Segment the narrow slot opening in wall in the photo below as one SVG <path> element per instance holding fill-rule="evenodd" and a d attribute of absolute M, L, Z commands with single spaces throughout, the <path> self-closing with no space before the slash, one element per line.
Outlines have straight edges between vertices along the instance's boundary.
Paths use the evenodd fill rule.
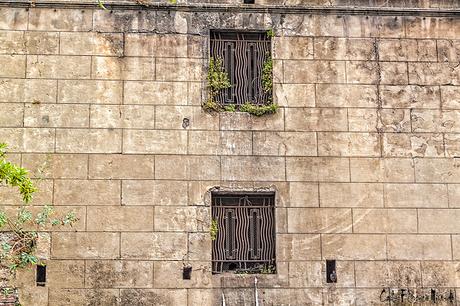
<path fill-rule="evenodd" d="M 255 0 L 244 0 L 244 4 L 254 4 L 255 2 Z"/>
<path fill-rule="evenodd" d="M 37 264 L 36 271 L 36 282 L 37 286 L 45 286 L 46 282 L 46 266 L 38 265 Z"/>
<path fill-rule="evenodd" d="M 336 283 L 337 281 L 336 262 L 336 260 L 326 260 L 326 282 L 329 283 Z"/>

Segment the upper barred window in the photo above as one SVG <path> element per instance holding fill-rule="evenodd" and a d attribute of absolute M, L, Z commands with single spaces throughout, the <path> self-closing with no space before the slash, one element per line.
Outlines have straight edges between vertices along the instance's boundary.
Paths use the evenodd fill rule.
<path fill-rule="evenodd" d="M 221 105 L 227 105 L 232 104 L 241 105 L 246 103 L 250 103 L 256 105 L 264 105 L 272 102 L 272 74 L 271 41 L 267 32 L 241 32 L 211 31 L 210 48 L 210 55 L 215 64 L 219 65 L 228 76 L 229 86 L 219 90 L 215 95 L 215 102 Z"/>

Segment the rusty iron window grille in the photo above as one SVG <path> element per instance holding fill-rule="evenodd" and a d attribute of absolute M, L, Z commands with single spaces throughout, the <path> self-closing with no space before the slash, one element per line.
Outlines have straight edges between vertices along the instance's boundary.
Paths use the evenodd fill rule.
<path fill-rule="evenodd" d="M 227 74 L 231 85 L 228 89 L 222 89 L 216 97 L 217 103 L 224 105 L 233 104 L 240 105 L 248 102 L 258 105 L 267 104 L 271 99 L 272 93 L 264 90 L 262 83 L 262 74 L 265 61 L 271 58 L 271 41 L 266 32 L 239 32 L 217 31 L 211 31 L 210 36 L 210 56 L 214 58 L 222 61 L 224 70 Z"/>
<path fill-rule="evenodd" d="M 276 273 L 275 246 L 275 193 L 212 193 L 212 218 L 217 224 L 217 234 L 215 239 L 212 244 L 212 270 L 214 274 L 230 271 L 237 273 L 264 273 L 271 274 Z"/>

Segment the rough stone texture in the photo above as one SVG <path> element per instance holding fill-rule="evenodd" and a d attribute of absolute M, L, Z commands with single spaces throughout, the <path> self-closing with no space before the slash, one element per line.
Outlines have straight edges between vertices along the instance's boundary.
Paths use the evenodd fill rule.
<path fill-rule="evenodd" d="M 73 209 L 81 220 L 71 229 L 50 229 L 38 247 L 48 266 L 46 287 L 36 287 L 33 270 L 26 271 L 16 279 L 23 305 L 222 305 L 222 293 L 228 305 L 254 305 L 254 275 L 211 275 L 210 201 L 208 190 L 218 187 L 228 190 L 257 190 L 262 188 L 276 191 L 276 275 L 258 275 L 260 305 L 390 305 L 379 300 L 383 288 L 414 288 L 429 295 L 431 289 L 459 294 L 460 226 L 460 113 L 460 18 L 452 12 L 460 8 L 456 0 L 353 1 L 349 0 L 257 0 L 250 12 L 238 0 L 178 0 L 179 8 L 168 9 L 169 1 L 114 0 L 133 9 L 111 6 L 109 11 L 101 10 L 93 0 L 77 1 L 81 7 L 69 6 L 74 0 L 31 1 L 37 6 L 26 8 L 0 0 L 0 142 L 9 142 L 11 159 L 29 169 L 40 190 L 34 198 L 35 210 L 45 204 L 56 204 L 57 216 Z M 200 107 L 207 95 L 206 80 L 210 29 L 273 30 L 274 100 L 280 107 L 276 114 L 259 117 L 237 112 L 207 113 Z M 21 199 L 7 188 L 0 188 L 0 206 L 10 214 Z M 325 259 L 337 260 L 338 283 L 327 285 Z M 182 280 L 183 265 L 193 266 L 192 280 Z M 338 15 L 334 9 L 353 6 L 363 14 L 345 10 Z"/>

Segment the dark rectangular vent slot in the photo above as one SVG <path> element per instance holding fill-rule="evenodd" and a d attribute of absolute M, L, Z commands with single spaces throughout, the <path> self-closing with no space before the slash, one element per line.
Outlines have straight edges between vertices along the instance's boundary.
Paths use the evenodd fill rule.
<path fill-rule="evenodd" d="M 336 262 L 335 260 L 326 260 L 326 279 L 327 283 L 336 283 L 337 281 Z"/>
<path fill-rule="evenodd" d="M 46 280 L 46 266 L 38 265 L 37 264 L 36 271 L 36 282 L 37 286 L 45 286 Z"/>

